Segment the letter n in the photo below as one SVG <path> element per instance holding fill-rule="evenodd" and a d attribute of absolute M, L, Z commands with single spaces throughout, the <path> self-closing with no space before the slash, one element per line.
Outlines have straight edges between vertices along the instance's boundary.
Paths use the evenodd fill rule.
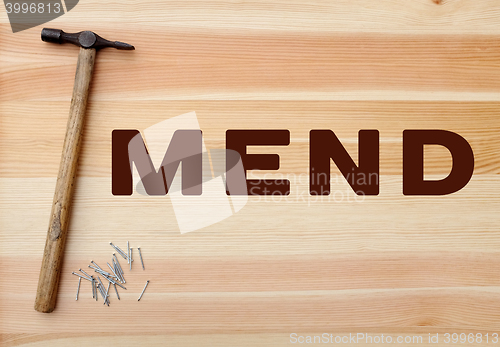
<path fill-rule="evenodd" d="M 359 152 L 358 156 L 359 166 L 356 165 L 335 134 L 330 130 L 310 130 L 310 195 L 330 195 L 330 159 L 332 159 L 337 166 L 344 177 L 357 195 L 379 195 L 379 134 L 378 130 L 359 130 Z M 361 180 L 364 184 L 360 184 L 358 178 L 364 175 L 365 180 Z"/>

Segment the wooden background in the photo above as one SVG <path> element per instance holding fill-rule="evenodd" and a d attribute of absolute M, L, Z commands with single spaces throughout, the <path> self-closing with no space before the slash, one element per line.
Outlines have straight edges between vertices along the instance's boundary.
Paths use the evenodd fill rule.
<path fill-rule="evenodd" d="M 5 346 L 100 346 L 279 346 L 290 345 L 289 334 L 353 333 L 420 335 L 452 333 L 500 333 L 500 243 L 499 218 L 500 158 L 500 1 L 491 0 L 188 1 L 114 1 L 82 0 L 72 11 L 42 26 L 13 34 L 3 8 L 0 17 L 0 227 L 0 343 Z M 357 132 L 361 129 L 379 129 L 381 138 L 381 195 L 353 203 L 354 193 L 345 193 L 352 201 L 309 201 L 298 198 L 308 185 L 292 182 L 292 195 L 282 202 L 266 202 L 252 196 L 244 209 L 229 219 L 195 232 L 180 235 L 168 197 L 116 197 L 111 194 L 111 130 L 116 129 L 144 129 L 160 121 L 195 110 L 208 148 L 223 148 L 226 129 L 291 129 L 290 147 L 252 148 L 251 153 L 280 153 L 282 174 L 307 174 L 309 129 L 333 129 L 353 157 L 357 159 Z M 57 310 L 45 315 L 32 310 L 72 90 L 78 47 L 50 45 L 39 40 L 43 26 L 71 31 L 92 30 L 106 38 L 135 44 L 136 52 L 103 51 L 98 54 L 89 107 Z M 472 181 L 456 194 L 440 197 L 408 197 L 402 195 L 402 133 L 404 129 L 446 129 L 463 135 L 473 147 L 476 163 Z M 83 283 L 79 301 L 74 300 L 78 280 L 70 274 L 93 260 L 104 266 L 112 254 L 109 240 L 124 248 L 127 240 L 143 249 L 146 270 L 126 270 L 128 291 L 121 290 L 120 303 L 112 295 L 110 308 L 92 300 L 88 282 Z M 451 159 L 445 149 L 428 149 L 425 174 L 443 178 L 449 171 Z M 136 300 L 147 278 L 152 280 L 141 302 Z M 340 183 L 336 189 L 349 192 L 347 185 Z"/>

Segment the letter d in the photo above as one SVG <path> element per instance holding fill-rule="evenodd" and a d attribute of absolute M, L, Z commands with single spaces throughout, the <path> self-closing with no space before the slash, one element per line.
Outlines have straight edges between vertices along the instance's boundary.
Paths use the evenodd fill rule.
<path fill-rule="evenodd" d="M 404 130 L 403 135 L 403 195 L 446 195 L 456 192 L 464 187 L 468 183 L 472 176 L 474 169 L 474 157 L 473 152 L 468 142 L 461 136 L 455 133 L 444 130 Z M 439 180 L 424 180 L 424 145 L 440 145 L 446 147 L 451 153 L 453 162 L 450 174 L 446 178 Z"/>

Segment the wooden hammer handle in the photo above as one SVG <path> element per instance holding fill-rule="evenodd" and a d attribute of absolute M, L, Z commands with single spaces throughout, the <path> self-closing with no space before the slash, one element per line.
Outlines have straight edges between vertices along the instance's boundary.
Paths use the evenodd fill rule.
<path fill-rule="evenodd" d="M 78 156 L 80 147 L 85 113 L 96 53 L 95 49 L 80 48 L 73 92 L 66 133 L 50 218 L 35 303 L 35 311 L 47 313 L 52 312 L 55 308 L 65 243 L 68 229 L 72 196 L 75 176 L 76 176 Z"/>

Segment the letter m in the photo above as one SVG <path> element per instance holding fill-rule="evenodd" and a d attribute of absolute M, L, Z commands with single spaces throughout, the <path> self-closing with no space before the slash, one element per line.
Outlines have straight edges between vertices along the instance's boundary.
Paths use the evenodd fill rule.
<path fill-rule="evenodd" d="M 166 195 L 180 164 L 182 163 L 182 194 L 187 195 L 202 195 L 202 130 L 177 130 L 174 134 L 158 171 L 155 168 L 139 130 L 113 130 L 112 135 L 112 195 L 132 195 L 133 187 L 132 165 L 135 164 L 147 195 Z"/>

